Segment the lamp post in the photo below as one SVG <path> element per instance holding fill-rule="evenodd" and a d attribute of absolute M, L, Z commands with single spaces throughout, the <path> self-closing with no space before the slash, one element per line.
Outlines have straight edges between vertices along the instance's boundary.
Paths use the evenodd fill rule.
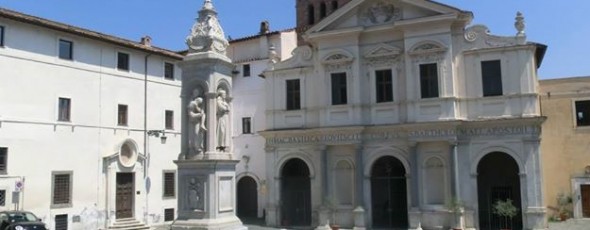
<path fill-rule="evenodd" d="M 167 138 L 165 130 L 148 130 L 147 133 L 148 137 L 149 136 L 159 137 L 161 139 L 161 143 L 164 144 L 166 143 Z"/>

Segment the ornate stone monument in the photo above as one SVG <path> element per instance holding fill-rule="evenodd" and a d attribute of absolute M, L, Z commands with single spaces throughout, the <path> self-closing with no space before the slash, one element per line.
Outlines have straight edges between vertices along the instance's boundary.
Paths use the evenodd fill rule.
<path fill-rule="evenodd" d="M 179 65 L 182 70 L 182 91 L 181 95 L 183 104 L 181 153 L 175 162 L 178 166 L 178 216 L 172 225 L 171 229 L 176 230 L 212 229 L 219 230 L 247 229 L 235 215 L 236 195 L 235 166 L 239 161 L 233 159 L 231 139 L 230 135 L 231 125 L 231 97 L 232 81 L 231 76 L 234 66 L 225 53 L 228 44 L 217 18 L 217 13 L 214 8 L 211 0 L 205 0 L 203 7 L 199 12 L 198 18 L 186 40 L 189 50 L 187 56 Z"/>

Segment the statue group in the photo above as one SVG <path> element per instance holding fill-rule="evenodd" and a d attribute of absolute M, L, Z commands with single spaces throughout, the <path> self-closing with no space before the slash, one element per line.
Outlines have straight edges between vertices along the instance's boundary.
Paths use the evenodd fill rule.
<path fill-rule="evenodd" d="M 207 114 L 204 108 L 204 101 L 202 96 L 196 90 L 193 94 L 193 98 L 188 105 L 188 114 L 190 122 L 189 143 L 192 152 L 198 154 L 205 151 L 205 140 L 208 130 L 206 126 L 206 122 Z M 217 122 L 216 132 L 217 136 L 217 145 L 216 150 L 225 151 L 229 146 L 227 139 L 227 132 L 229 121 L 229 115 L 230 107 L 227 98 L 226 90 L 220 89 L 217 92 L 216 102 L 217 108 L 216 114 Z"/>

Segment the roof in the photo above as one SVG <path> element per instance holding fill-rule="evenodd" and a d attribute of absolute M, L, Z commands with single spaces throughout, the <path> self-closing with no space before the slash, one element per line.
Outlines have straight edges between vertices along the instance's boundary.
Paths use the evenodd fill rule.
<path fill-rule="evenodd" d="M 267 36 L 276 35 L 284 32 L 288 32 L 295 31 L 295 28 L 291 28 L 289 29 L 274 31 L 262 34 L 258 34 L 244 37 L 236 39 L 232 39 L 228 42 L 233 43 L 239 42 L 256 39 L 263 36 Z"/>
<path fill-rule="evenodd" d="M 33 16 L 10 10 L 4 8 L 0 8 L 0 18 L 4 18 L 24 23 L 43 27 L 54 30 L 59 31 L 78 36 L 96 40 L 108 43 L 115 45 L 137 50 L 148 53 L 155 54 L 178 60 L 182 60 L 184 56 L 175 52 L 157 47 L 144 45 L 138 42 L 114 36 L 105 34 L 74 26 Z"/>

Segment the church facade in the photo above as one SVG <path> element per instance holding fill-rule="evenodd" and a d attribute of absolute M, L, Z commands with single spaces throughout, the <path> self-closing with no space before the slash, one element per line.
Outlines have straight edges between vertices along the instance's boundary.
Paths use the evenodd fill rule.
<path fill-rule="evenodd" d="M 546 222 L 543 198 L 540 150 L 541 126 L 545 119 L 540 112 L 537 72 L 547 46 L 527 41 L 523 15 L 515 15 L 515 36 L 498 36 L 490 34 L 487 27 L 482 25 L 469 26 L 473 13 L 431 1 L 353 0 L 326 14 L 325 1 L 298 1 L 298 19 L 299 44 L 290 59 L 274 64 L 266 72 L 266 130 L 260 133 L 266 138 L 266 172 L 268 195 L 266 223 L 272 226 L 315 226 L 319 229 L 327 229 L 328 223 L 355 229 L 411 229 L 452 227 L 466 229 L 496 229 L 503 226 L 515 229 L 545 229 Z M 509 201 L 519 210 L 513 218 L 504 219 L 494 214 L 493 208 L 497 201 Z"/>

